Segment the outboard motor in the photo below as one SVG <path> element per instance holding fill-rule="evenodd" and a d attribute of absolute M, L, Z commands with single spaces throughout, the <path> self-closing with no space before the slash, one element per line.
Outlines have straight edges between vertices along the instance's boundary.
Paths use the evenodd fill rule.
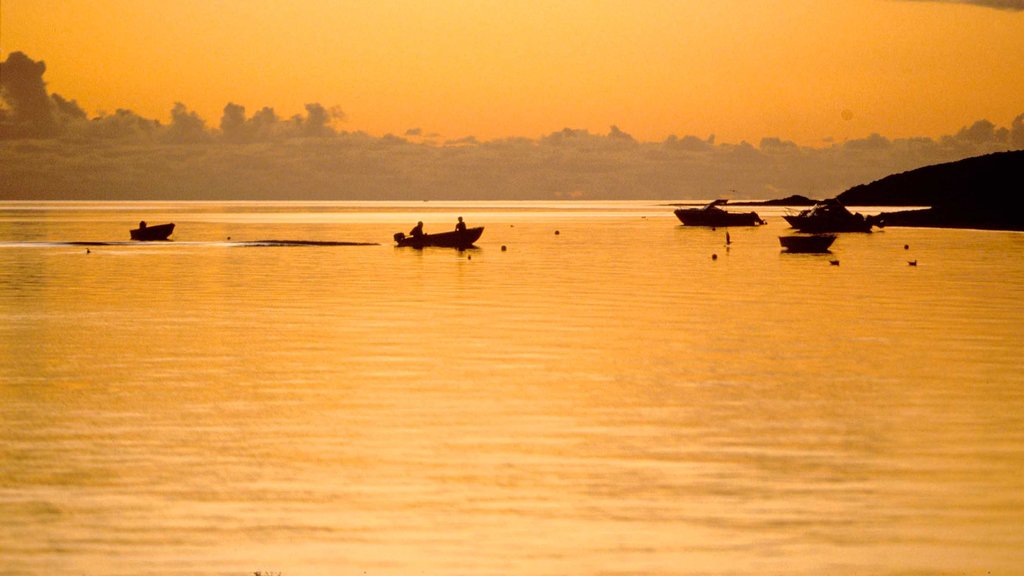
<path fill-rule="evenodd" d="M 405 234 L 402 232 L 396 232 L 393 237 L 396 242 L 399 242 L 405 239 Z"/>

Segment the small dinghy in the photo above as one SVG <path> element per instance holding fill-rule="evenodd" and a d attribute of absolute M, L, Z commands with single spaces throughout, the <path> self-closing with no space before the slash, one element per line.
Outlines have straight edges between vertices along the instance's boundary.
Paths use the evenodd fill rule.
<path fill-rule="evenodd" d="M 804 253 L 821 253 L 828 252 L 830 247 L 836 238 L 836 234 L 816 234 L 812 235 L 794 235 L 780 236 L 779 239 L 781 245 L 786 252 Z"/>
<path fill-rule="evenodd" d="M 146 221 L 141 221 L 138 228 L 130 230 L 130 235 L 132 240 L 141 241 L 163 241 L 168 239 L 175 227 L 174 223 L 163 224 L 152 226 L 147 226 Z"/>

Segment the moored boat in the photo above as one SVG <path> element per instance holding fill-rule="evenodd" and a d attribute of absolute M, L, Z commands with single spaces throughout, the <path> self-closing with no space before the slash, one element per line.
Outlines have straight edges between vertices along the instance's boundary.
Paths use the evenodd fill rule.
<path fill-rule="evenodd" d="M 836 199 L 829 199 L 796 214 L 789 214 L 782 216 L 791 226 L 801 232 L 814 233 L 853 232 L 871 232 L 873 222 L 859 213 L 852 213 Z"/>
<path fill-rule="evenodd" d="M 444 247 L 464 249 L 471 247 L 482 235 L 483 227 L 476 227 L 458 231 L 454 231 L 416 236 L 406 236 L 402 231 L 393 235 L 398 247 L 411 247 L 415 248 L 432 247 Z"/>
<path fill-rule="evenodd" d="M 801 235 L 796 235 L 780 236 L 779 240 L 784 251 L 794 253 L 821 253 L 828 252 L 830 247 L 836 239 L 836 234 L 819 234 Z"/>
<path fill-rule="evenodd" d="M 755 212 L 740 213 L 734 212 L 729 212 L 721 207 L 727 203 L 727 199 L 718 199 L 700 208 L 677 209 L 673 212 L 681 222 L 687 226 L 719 227 L 740 226 L 753 226 L 765 224 L 764 220 Z"/>
<path fill-rule="evenodd" d="M 145 221 L 139 223 L 139 228 L 130 230 L 130 235 L 132 240 L 143 241 L 160 241 L 167 240 L 174 230 L 175 224 L 170 223 L 152 226 L 148 226 Z"/>

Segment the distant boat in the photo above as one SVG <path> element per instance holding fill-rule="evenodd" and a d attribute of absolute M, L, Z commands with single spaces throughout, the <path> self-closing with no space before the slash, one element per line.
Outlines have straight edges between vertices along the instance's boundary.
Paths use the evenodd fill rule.
<path fill-rule="evenodd" d="M 411 247 L 415 248 L 432 247 L 446 247 L 463 249 L 471 247 L 482 235 L 483 227 L 477 227 L 464 230 L 422 235 L 418 237 L 408 236 L 401 232 L 395 233 L 394 238 L 398 247 Z"/>
<path fill-rule="evenodd" d="M 815 234 L 813 235 L 796 235 L 780 236 L 779 239 L 781 245 L 786 252 L 797 253 L 826 253 L 837 237 L 835 234 Z"/>
<path fill-rule="evenodd" d="M 871 232 L 873 222 L 858 213 L 852 213 L 836 199 L 829 199 L 799 213 L 784 215 L 783 218 L 794 228 L 801 232 L 814 233 L 853 232 Z"/>
<path fill-rule="evenodd" d="M 147 226 L 144 221 L 140 223 L 139 228 L 130 230 L 131 239 L 139 241 L 163 241 L 168 239 L 174 229 L 175 224 L 171 223 L 152 226 Z"/>
<path fill-rule="evenodd" d="M 729 212 L 720 207 L 727 203 L 727 199 L 718 199 L 701 208 L 677 209 L 673 212 L 681 222 L 687 226 L 719 227 L 740 226 L 753 226 L 765 224 L 764 220 L 755 212 L 739 213 Z"/>

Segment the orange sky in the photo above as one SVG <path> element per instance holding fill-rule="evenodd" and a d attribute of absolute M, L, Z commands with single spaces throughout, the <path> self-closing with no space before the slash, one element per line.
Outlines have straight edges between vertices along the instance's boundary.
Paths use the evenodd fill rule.
<path fill-rule="evenodd" d="M 660 140 L 670 135 L 716 136 L 718 142 L 757 141 L 774 136 L 811 146 L 879 133 L 888 137 L 941 136 L 984 118 L 1004 127 L 1024 111 L 1024 10 L 1000 10 L 959 3 L 886 0 L 776 0 L 768 3 L 739 0 L 628 0 L 494 1 L 418 0 L 350 2 L 335 0 L 2 0 L 1 56 L 17 49 L 47 64 L 48 90 L 76 100 L 91 115 L 126 107 L 144 116 L 166 121 L 175 102 L 183 102 L 215 127 L 226 102 L 244 105 L 250 114 L 267 105 L 283 116 L 302 113 L 307 102 L 340 107 L 347 116 L 338 129 L 400 134 L 414 128 L 446 138 L 473 136 L 483 140 L 512 136 L 535 137 L 569 127 L 605 133 L 612 124 L 642 140 Z"/>

